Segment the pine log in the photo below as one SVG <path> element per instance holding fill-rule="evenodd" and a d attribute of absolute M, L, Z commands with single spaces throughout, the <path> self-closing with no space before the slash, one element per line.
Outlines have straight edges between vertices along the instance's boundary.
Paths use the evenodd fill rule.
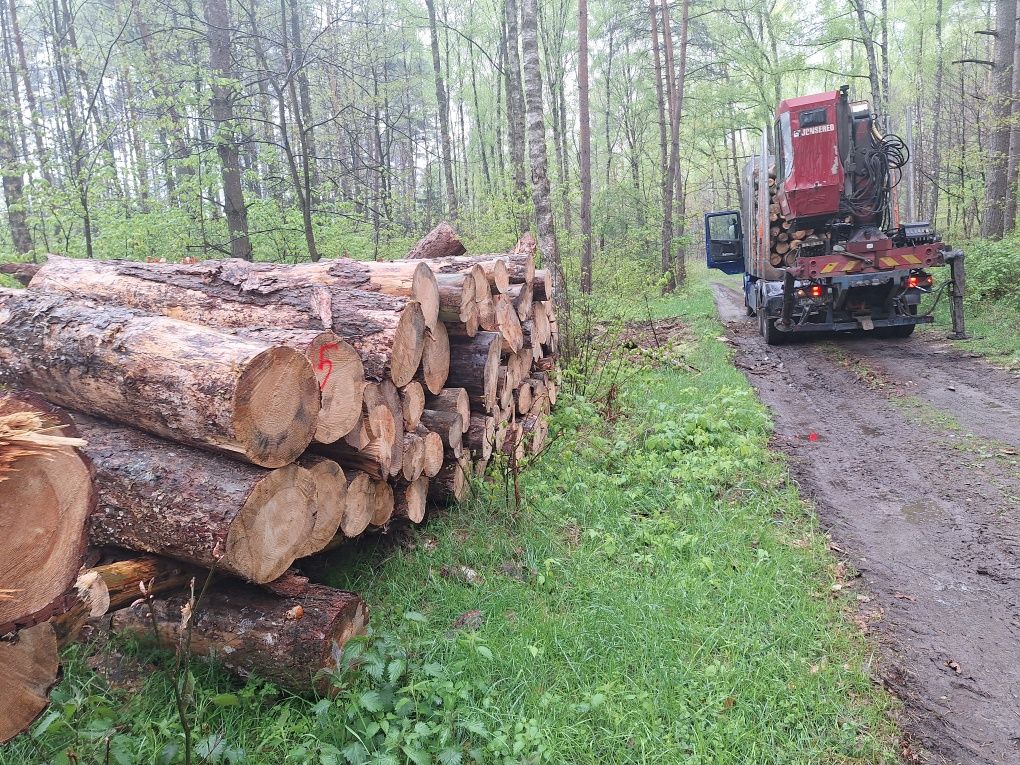
<path fill-rule="evenodd" d="M 533 320 L 531 330 L 531 338 L 533 343 L 536 341 L 541 344 L 545 344 L 549 342 L 551 333 L 551 326 L 549 321 L 548 314 L 544 309 L 544 302 L 536 301 L 534 305 Z"/>
<path fill-rule="evenodd" d="M 449 379 L 452 387 L 464 387 L 468 392 L 472 406 L 484 412 L 489 412 L 496 404 L 497 385 L 500 360 L 501 336 L 494 332 L 480 332 L 473 338 L 452 337 L 450 341 L 451 349 L 451 362 Z"/>
<path fill-rule="evenodd" d="M 476 414 L 470 416 L 470 426 L 465 435 L 465 443 L 474 458 L 480 456 L 487 461 L 491 455 L 496 436 L 496 417 Z"/>
<path fill-rule="evenodd" d="M 463 423 L 460 415 L 454 412 L 446 412 L 425 409 L 422 416 L 422 424 L 431 431 L 439 434 L 443 441 L 448 457 L 458 458 L 463 450 Z"/>
<path fill-rule="evenodd" d="M 519 318 L 522 322 L 529 321 L 532 315 L 534 295 L 533 287 L 522 283 L 520 284 L 512 284 L 509 288 L 506 294 L 510 298 Z"/>
<path fill-rule="evenodd" d="M 465 454 L 464 459 L 447 461 L 439 472 L 430 482 L 428 488 L 428 499 L 434 502 L 444 504 L 449 501 L 461 501 L 466 498 L 470 485 L 468 478 L 470 468 L 464 468 L 471 463 Z"/>
<path fill-rule="evenodd" d="M 497 387 L 497 404 L 500 409 L 504 409 L 512 403 L 513 391 L 513 372 L 508 364 L 500 366 Z"/>
<path fill-rule="evenodd" d="M 415 245 L 407 254 L 406 259 L 410 260 L 419 259 L 430 259 L 463 255 L 467 250 L 460 240 L 452 226 L 446 222 L 441 222 Z"/>
<path fill-rule="evenodd" d="M 421 414 L 425 407 L 426 396 L 423 386 L 415 380 L 400 389 L 401 406 L 405 431 L 415 431 L 420 421 Z"/>
<path fill-rule="evenodd" d="M 486 331 L 498 331 L 499 327 L 496 311 L 496 302 L 492 294 L 486 293 L 482 299 L 476 299 L 476 304 L 478 311 L 478 319 L 480 328 Z"/>
<path fill-rule="evenodd" d="M 270 581 L 287 570 L 314 527 L 315 482 L 310 472 L 294 464 L 274 470 L 258 468 L 75 413 L 75 422 L 88 443 L 84 450 L 94 466 L 98 505 L 89 520 L 89 538 L 92 543 L 150 552 L 208 568 L 214 568 L 257 583 Z"/>
<path fill-rule="evenodd" d="M 429 483 L 429 477 L 421 476 L 412 481 L 399 484 L 395 489 L 395 498 L 394 517 L 407 518 L 411 523 L 419 524 L 424 520 Z"/>
<path fill-rule="evenodd" d="M 407 432 L 404 437 L 404 445 L 401 477 L 407 481 L 412 481 L 421 476 L 424 470 L 425 456 L 425 440 L 415 433 Z"/>
<path fill-rule="evenodd" d="M 110 609 L 111 598 L 105 580 L 93 570 L 85 570 L 78 577 L 70 594 L 71 604 L 66 611 L 51 618 L 50 623 L 53 627 L 60 645 L 65 646 L 77 640 L 82 630 L 90 620 L 105 615 Z"/>
<path fill-rule="evenodd" d="M 309 361 L 313 369 L 320 393 L 320 406 L 313 439 L 321 443 L 330 443 L 349 433 L 359 421 L 362 405 L 362 395 L 365 384 L 364 367 L 356 349 L 331 331 L 248 328 L 241 330 L 225 330 L 233 334 L 274 345 L 285 345 L 302 353 Z"/>
<path fill-rule="evenodd" d="M 790 248 L 790 245 L 784 242 L 778 242 L 773 244 L 773 251 L 778 254 L 784 254 L 788 252 Z"/>
<path fill-rule="evenodd" d="M 262 589 L 217 579 L 191 617 L 191 649 L 195 655 L 213 657 L 228 670 L 245 677 L 255 675 L 291 692 L 333 695 L 337 690 L 330 679 L 348 639 L 364 633 L 368 618 L 367 607 L 357 595 L 310 583 L 302 594 L 291 597 L 280 597 Z M 117 612 L 112 619 L 113 630 L 145 640 L 152 640 L 154 617 L 161 646 L 175 646 L 180 638 L 181 612 L 189 600 L 189 593 L 175 593 L 155 598 L 150 605 L 144 604 Z"/>
<path fill-rule="evenodd" d="M 375 386 L 381 401 L 388 409 L 394 422 L 394 433 L 391 451 L 390 476 L 395 476 L 399 474 L 402 468 L 404 436 L 405 430 L 403 420 L 403 409 L 398 389 L 391 381 L 385 381 Z"/>
<path fill-rule="evenodd" d="M 447 328 L 444 323 L 439 323 L 434 329 L 426 332 L 421 368 L 421 379 L 430 392 L 437 393 L 443 389 L 449 374 L 450 364 L 450 342 Z"/>
<path fill-rule="evenodd" d="M 266 467 L 278 467 L 293 461 L 311 442 L 320 406 L 318 387 L 309 362 L 293 349 L 256 342 L 169 318 L 149 316 L 133 310 L 72 300 L 63 296 L 20 290 L 0 290 L 0 381 L 33 389 L 54 403 L 123 422 L 164 437 L 229 454 Z"/>
<path fill-rule="evenodd" d="M 377 527 L 385 526 L 393 516 L 395 504 L 393 487 L 389 482 L 373 479 L 371 484 L 370 501 L 373 512 L 370 524 Z"/>
<path fill-rule="evenodd" d="M 299 464 L 311 473 L 314 482 L 313 527 L 293 557 L 299 558 L 311 555 L 323 549 L 338 532 L 344 513 L 347 495 L 347 479 L 341 466 L 333 460 L 316 455 L 306 454 L 300 459 Z"/>
<path fill-rule="evenodd" d="M 526 380 L 516 387 L 515 398 L 518 414 L 525 415 L 530 413 L 533 405 L 533 390 L 531 384 Z"/>
<path fill-rule="evenodd" d="M 548 269 L 540 269 L 535 271 L 535 276 L 533 286 L 534 300 L 549 301 L 553 300 L 552 271 Z"/>
<path fill-rule="evenodd" d="M 503 347 L 507 352 L 511 351 L 516 352 L 524 346 L 524 336 L 521 322 L 510 298 L 506 295 L 499 294 L 493 297 L 495 312 L 495 331 L 499 331 L 503 339 Z"/>
<path fill-rule="evenodd" d="M 332 444 L 320 444 L 313 447 L 314 452 L 335 461 L 346 471 L 361 471 L 376 479 L 385 479 L 391 475 L 395 461 L 390 444 L 381 439 L 376 439 L 371 441 L 363 447 L 356 448 L 343 439 Z"/>
<path fill-rule="evenodd" d="M 370 523 L 374 512 L 374 491 L 371 477 L 362 471 L 347 471 L 349 481 L 347 495 L 347 500 L 341 525 L 342 538 L 354 538 L 363 533 Z"/>
<path fill-rule="evenodd" d="M 13 637 L 0 639 L 0 698 L 4 699 L 0 707 L 0 746 L 28 728 L 49 703 L 49 693 L 59 678 L 59 645 L 53 626 L 47 621 L 21 630 Z"/>
<path fill-rule="evenodd" d="M 445 448 L 441 436 L 437 433 L 427 430 L 424 426 L 420 426 L 416 434 L 423 439 L 424 447 L 424 461 L 423 472 L 425 476 L 430 478 L 435 477 L 442 468 L 444 461 L 445 453 L 444 455 Z"/>
<path fill-rule="evenodd" d="M 295 330 L 331 330 L 357 349 L 369 379 L 380 380 L 390 376 L 398 386 L 409 382 L 420 360 L 424 341 L 425 319 L 419 302 L 376 292 L 310 283 L 283 276 L 293 272 L 279 270 L 283 267 L 231 259 L 190 264 L 150 264 L 127 261 L 107 261 L 98 266 L 81 267 L 85 261 L 53 258 L 33 281 L 32 288 L 75 295 L 87 294 L 105 302 L 128 302 L 139 309 L 185 319 L 200 317 L 204 324 L 223 329 L 248 330 L 251 326 Z"/>
<path fill-rule="evenodd" d="M 429 267 L 437 274 L 461 273 L 474 270 L 476 266 L 481 269 L 485 291 L 505 293 L 510 286 L 509 273 L 506 261 L 507 255 L 502 253 L 483 255 L 467 255 L 449 258 L 435 258 L 427 260 Z M 476 290 L 482 287 L 483 283 L 478 281 L 476 276 Z"/>
<path fill-rule="evenodd" d="M 438 287 L 431 268 L 427 264 L 417 261 L 359 261 L 348 257 L 293 265 L 268 264 L 260 263 L 255 266 L 262 272 L 272 271 L 294 286 L 307 286 L 311 284 L 320 284 L 345 288 L 373 291 L 418 302 L 421 306 L 426 327 L 433 328 L 439 319 L 439 302 Z"/>
<path fill-rule="evenodd" d="M 75 447 L 83 445 L 69 418 L 36 395 L 0 395 L 0 531 L 0 566 L 3 570 L 0 580 L 0 635 L 38 623 L 68 608 L 63 595 L 72 585 L 84 560 L 88 517 L 95 510 L 96 498 L 88 462 Z"/>
<path fill-rule="evenodd" d="M 462 322 L 468 325 L 469 329 L 473 325 L 477 332 L 478 309 L 475 297 L 475 281 L 469 272 L 468 273 L 442 274 L 436 276 L 439 291 L 440 311 L 440 318 L 445 322 Z"/>
<path fill-rule="evenodd" d="M 471 416 L 470 399 L 465 388 L 445 388 L 437 394 L 426 397 L 426 408 L 436 411 L 453 412 L 461 416 L 463 425 L 466 431 Z"/>
<path fill-rule="evenodd" d="M 178 561 L 149 555 L 143 555 L 138 557 L 116 561 L 91 568 L 85 571 L 95 573 L 103 580 L 109 601 L 108 610 L 116 610 L 129 605 L 146 594 L 157 594 L 185 587 L 190 579 L 201 574 L 201 569 L 195 569 Z"/>

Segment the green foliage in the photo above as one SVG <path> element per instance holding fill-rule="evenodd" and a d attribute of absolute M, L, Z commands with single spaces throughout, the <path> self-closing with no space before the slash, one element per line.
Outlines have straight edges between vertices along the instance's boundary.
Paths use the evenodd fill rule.
<path fill-rule="evenodd" d="M 969 302 L 973 305 L 988 304 L 994 302 L 1001 303 L 1004 308 L 1011 308 L 1020 312 L 1020 235 L 1015 235 L 1001 241 L 979 240 L 970 243 L 965 249 L 966 257 L 967 286 Z"/>

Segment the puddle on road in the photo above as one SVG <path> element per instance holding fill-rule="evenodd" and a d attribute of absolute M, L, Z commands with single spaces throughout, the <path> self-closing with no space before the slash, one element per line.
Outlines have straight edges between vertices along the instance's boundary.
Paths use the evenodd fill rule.
<path fill-rule="evenodd" d="M 901 507 L 901 513 L 908 522 L 915 524 L 919 524 L 939 518 L 941 514 L 935 506 L 922 500 L 918 500 Z"/>

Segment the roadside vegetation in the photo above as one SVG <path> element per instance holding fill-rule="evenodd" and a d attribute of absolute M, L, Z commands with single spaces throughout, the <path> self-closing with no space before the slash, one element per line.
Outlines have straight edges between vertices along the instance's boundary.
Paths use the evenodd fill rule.
<path fill-rule="evenodd" d="M 964 250 L 967 276 L 966 327 L 973 339 L 957 342 L 958 348 L 987 356 L 993 363 L 1012 369 L 1020 369 L 1020 277 L 1020 236 L 1013 235 L 1000 241 L 976 240 L 958 245 Z M 947 298 L 943 298 L 936 311 L 937 324 L 920 328 L 926 332 L 944 335 L 950 324 Z"/>
<path fill-rule="evenodd" d="M 885 693 L 870 682 L 871 647 L 843 615 L 855 607 L 844 577 L 779 457 L 768 450 L 770 424 L 766 411 L 730 360 L 703 270 L 696 270 L 685 291 L 661 300 L 649 289 L 617 285 L 614 313 L 577 321 L 596 330 L 591 353 L 569 369 L 555 417 L 556 440 L 521 477 L 522 503 L 517 507 L 497 466 L 472 500 L 416 529 L 320 559 L 311 568 L 316 578 L 361 592 L 372 609 L 372 635 L 348 650 L 349 669 L 337 677 L 335 699 L 290 698 L 255 678 L 241 685 L 205 662 L 196 662 L 186 684 L 196 733 L 195 763 L 572 763 L 895 763 L 896 738 Z M 172 661 L 118 640 L 70 649 L 70 664 L 49 712 L 0 756 L 3 765 L 37 762 L 184 763 L 183 736 L 173 701 Z"/>

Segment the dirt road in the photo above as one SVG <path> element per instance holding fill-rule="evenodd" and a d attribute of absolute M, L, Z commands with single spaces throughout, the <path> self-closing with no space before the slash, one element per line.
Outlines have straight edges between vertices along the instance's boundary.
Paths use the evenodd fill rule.
<path fill-rule="evenodd" d="M 790 454 L 792 470 L 805 495 L 813 501 L 837 551 L 861 573 L 862 617 L 881 645 L 880 678 L 904 703 L 901 723 L 923 762 L 1018 765 L 1020 754 L 1020 376 L 1004 372 L 925 333 L 906 340 L 820 339 L 776 347 L 766 346 L 758 334 L 756 321 L 745 317 L 740 292 L 715 284 L 717 306 L 737 349 L 736 360 L 774 415 L 777 447 Z"/>

